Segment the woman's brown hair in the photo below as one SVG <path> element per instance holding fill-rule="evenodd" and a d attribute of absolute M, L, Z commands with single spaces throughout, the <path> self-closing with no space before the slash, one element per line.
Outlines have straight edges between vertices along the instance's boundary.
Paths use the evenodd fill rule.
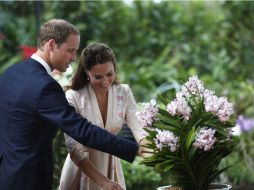
<path fill-rule="evenodd" d="M 71 85 L 66 89 L 78 90 L 89 84 L 89 79 L 86 71 L 90 71 L 92 67 L 98 64 L 104 64 L 111 61 L 114 67 L 115 74 L 116 72 L 116 60 L 113 52 L 106 44 L 100 43 L 93 43 L 84 48 L 81 54 L 79 62 L 76 71 L 73 76 Z M 114 82 L 114 84 L 118 83 L 117 80 L 117 76 Z"/>

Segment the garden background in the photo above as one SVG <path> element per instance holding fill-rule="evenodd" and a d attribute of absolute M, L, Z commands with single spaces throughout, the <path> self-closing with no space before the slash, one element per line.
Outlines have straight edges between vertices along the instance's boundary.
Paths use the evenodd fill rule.
<path fill-rule="evenodd" d="M 137 102 L 143 102 L 155 97 L 159 93 L 166 93 L 177 88 L 180 81 L 186 81 L 190 75 L 197 75 L 204 82 L 206 87 L 215 91 L 217 95 L 226 95 L 235 105 L 235 110 L 238 117 L 237 121 L 239 140 L 237 151 L 224 161 L 222 165 L 240 163 L 223 174 L 217 180 L 221 182 L 225 182 L 233 185 L 234 189 L 253 189 L 254 183 L 254 130 L 254 83 L 254 1 L 160 1 L 155 1 L 13 1 L 0 1 L 0 75 L 10 66 L 20 61 L 36 47 L 36 37 L 39 25 L 50 18 L 63 18 L 76 25 L 81 30 L 81 41 L 79 53 L 88 44 L 92 42 L 103 42 L 109 45 L 115 53 L 118 63 L 118 75 L 121 81 L 130 85 L 136 98 Z M 159 186 L 167 184 L 167 175 L 162 175 L 148 167 L 139 164 L 140 157 L 132 164 L 122 162 L 128 190 L 152 190 Z M 54 142 L 54 190 L 58 184 L 61 170 L 66 154 L 63 134 L 59 132 Z M 67 73 L 55 76 L 63 86 L 67 83 L 75 67 L 74 63 L 72 67 Z M 120 135 L 132 139 L 131 135 L 125 127 Z"/>

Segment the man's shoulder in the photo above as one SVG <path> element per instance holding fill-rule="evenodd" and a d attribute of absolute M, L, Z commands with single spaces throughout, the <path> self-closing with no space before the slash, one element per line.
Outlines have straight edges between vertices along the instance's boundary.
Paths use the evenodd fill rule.
<path fill-rule="evenodd" d="M 14 72 L 21 67 L 23 67 L 25 60 L 17 63 L 15 63 L 10 66 L 5 70 L 4 75 L 10 73 Z"/>
<path fill-rule="evenodd" d="M 41 64 L 40 64 L 35 60 L 31 58 L 29 58 L 27 59 L 22 61 L 14 64 L 7 69 L 5 73 L 7 74 L 16 73 L 14 74 L 19 74 L 24 75 L 25 73 L 28 77 L 33 75 L 34 74 L 38 74 L 40 70 L 42 74 L 43 72 L 44 74 L 46 70 L 45 70 Z"/>
<path fill-rule="evenodd" d="M 46 86 L 51 85 L 56 85 L 58 84 L 56 80 L 52 78 L 53 77 L 49 75 L 44 67 L 34 59 L 29 58 L 25 60 L 12 66 L 6 71 L 5 75 L 6 75 L 4 80 L 14 83 L 25 89 L 25 88 L 42 89 Z"/>

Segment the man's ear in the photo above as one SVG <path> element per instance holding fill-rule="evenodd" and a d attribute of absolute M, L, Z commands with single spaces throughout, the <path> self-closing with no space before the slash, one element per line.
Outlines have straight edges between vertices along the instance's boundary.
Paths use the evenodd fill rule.
<path fill-rule="evenodd" d="M 54 39 L 50 39 L 48 42 L 48 46 L 50 51 L 53 51 L 56 45 L 55 40 Z"/>

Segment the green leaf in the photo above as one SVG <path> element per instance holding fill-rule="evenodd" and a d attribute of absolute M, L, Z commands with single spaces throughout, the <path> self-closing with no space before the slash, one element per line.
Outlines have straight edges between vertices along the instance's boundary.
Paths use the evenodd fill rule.
<path fill-rule="evenodd" d="M 181 128 L 181 124 L 175 119 L 167 117 L 163 115 L 160 115 L 158 116 L 161 121 L 169 125 L 179 128 Z"/>
<path fill-rule="evenodd" d="M 190 131 L 188 133 L 186 137 L 185 144 L 185 151 L 186 155 L 184 156 L 187 156 L 189 152 L 190 148 L 191 150 L 192 144 L 196 135 L 196 131 L 195 127 L 192 127 Z"/>
<path fill-rule="evenodd" d="M 174 164 L 173 160 L 166 160 L 166 161 L 156 164 L 155 167 L 157 169 L 163 170 L 165 172 L 172 168 L 174 165 Z"/>
<path fill-rule="evenodd" d="M 162 95 L 158 94 L 157 97 L 157 99 L 161 102 L 166 106 L 168 103 L 167 99 L 165 99 Z"/>

